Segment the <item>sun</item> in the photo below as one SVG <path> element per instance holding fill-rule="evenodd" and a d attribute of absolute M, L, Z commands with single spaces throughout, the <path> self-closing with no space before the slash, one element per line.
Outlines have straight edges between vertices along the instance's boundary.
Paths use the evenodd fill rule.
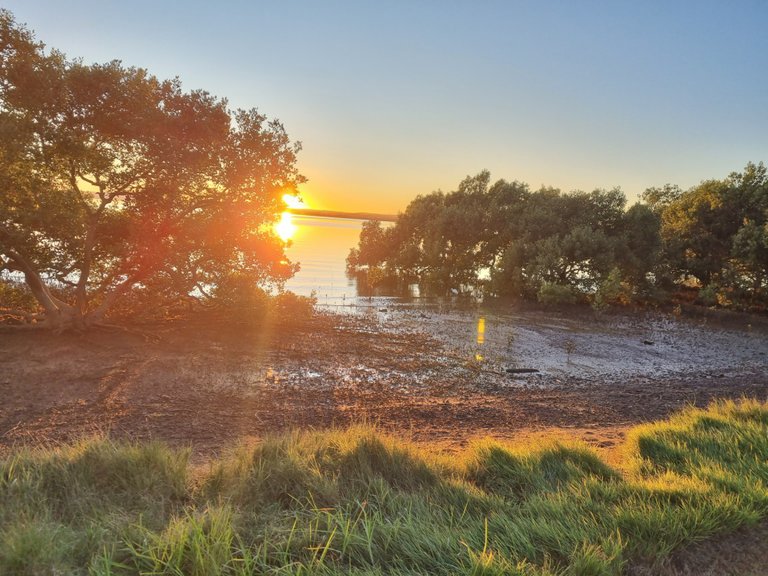
<path fill-rule="evenodd" d="M 282 200 L 289 209 L 296 208 L 302 208 L 306 207 L 306 206 L 302 199 L 298 196 L 291 194 L 287 193 L 282 196 Z"/>
<path fill-rule="evenodd" d="M 282 195 L 282 200 L 286 207 L 286 210 L 282 212 L 280 220 L 274 226 L 275 234 L 287 243 L 292 239 L 298 227 L 293 222 L 290 210 L 307 207 L 299 196 L 290 193 L 286 193 Z"/>

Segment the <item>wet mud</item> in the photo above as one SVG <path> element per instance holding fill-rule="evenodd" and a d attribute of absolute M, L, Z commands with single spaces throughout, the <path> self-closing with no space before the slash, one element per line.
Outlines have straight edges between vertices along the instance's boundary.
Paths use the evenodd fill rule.
<path fill-rule="evenodd" d="M 212 317 L 141 327 L 141 331 L 93 333 L 77 337 L 8 330 L 0 331 L 0 448 L 72 441 L 83 436 L 104 433 L 124 439 L 159 439 L 176 446 L 190 446 L 197 461 L 225 451 L 238 441 L 249 441 L 287 429 L 319 429 L 364 421 L 419 442 L 429 442 L 451 451 L 478 437 L 491 436 L 509 440 L 535 440 L 545 434 L 579 439 L 608 450 L 620 444 L 628 427 L 661 418 L 686 405 L 704 406 L 715 398 L 768 397 L 768 339 L 764 330 L 749 326 L 722 326 L 659 315 L 628 315 L 588 318 L 539 312 L 504 314 L 476 310 L 439 312 L 374 308 L 361 314 L 322 314 L 303 322 L 275 321 L 250 325 Z M 511 373 L 508 369 L 536 369 L 528 373 Z"/>

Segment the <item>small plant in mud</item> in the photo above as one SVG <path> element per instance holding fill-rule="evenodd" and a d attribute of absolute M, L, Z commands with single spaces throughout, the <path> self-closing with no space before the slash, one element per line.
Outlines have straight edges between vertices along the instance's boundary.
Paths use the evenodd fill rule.
<path fill-rule="evenodd" d="M 567 362 L 570 363 L 571 361 L 571 354 L 575 352 L 577 348 L 576 342 L 571 338 L 567 338 L 564 342 L 564 348 L 567 354 Z"/>
<path fill-rule="evenodd" d="M 478 347 L 474 347 L 476 348 L 471 349 L 467 359 L 464 364 L 466 368 L 472 371 L 479 372 L 482 368 L 482 364 L 485 359 L 481 349 Z"/>

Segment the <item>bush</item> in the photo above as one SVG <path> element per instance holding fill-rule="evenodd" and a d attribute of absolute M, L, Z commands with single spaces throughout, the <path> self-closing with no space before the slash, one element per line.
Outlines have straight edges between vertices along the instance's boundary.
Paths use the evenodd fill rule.
<path fill-rule="evenodd" d="M 25 284 L 11 280 L 0 278 L 0 322 L 13 322 L 23 315 L 7 313 L 10 311 L 20 311 L 25 313 L 32 314 L 39 310 L 39 305 L 30 291 Z"/>
<path fill-rule="evenodd" d="M 544 282 L 536 295 L 539 302 L 545 305 L 550 306 L 573 304 L 579 300 L 579 294 L 570 286 L 560 284 Z"/>
<path fill-rule="evenodd" d="M 603 310 L 612 305 L 629 305 L 632 301 L 632 289 L 630 285 L 623 281 L 621 273 L 618 268 L 613 268 L 607 277 L 600 282 L 597 290 L 593 296 L 592 301 L 592 307 L 597 311 Z"/>
<path fill-rule="evenodd" d="M 718 295 L 719 287 L 713 284 L 709 284 L 703 288 L 699 291 L 697 300 L 706 306 L 714 306 L 718 304 Z"/>
<path fill-rule="evenodd" d="M 279 316 L 284 319 L 292 318 L 295 319 L 306 319 L 311 317 L 314 313 L 317 300 L 314 294 L 311 297 L 301 296 L 289 291 L 281 292 L 270 298 L 269 303 L 270 308 Z"/>

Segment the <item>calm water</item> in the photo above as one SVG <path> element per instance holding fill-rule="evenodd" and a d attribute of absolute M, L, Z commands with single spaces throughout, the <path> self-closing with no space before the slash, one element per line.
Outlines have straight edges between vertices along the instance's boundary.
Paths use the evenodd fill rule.
<path fill-rule="evenodd" d="M 346 258 L 351 248 L 357 246 L 363 220 L 313 217 L 292 215 L 291 222 L 295 227 L 291 236 L 292 244 L 287 248 L 286 252 L 291 261 L 299 263 L 301 267 L 299 272 L 286 284 L 286 288 L 300 295 L 309 295 L 314 292 L 321 306 L 334 306 L 354 303 L 358 296 L 356 281 L 346 275 Z"/>
<path fill-rule="evenodd" d="M 308 296 L 314 293 L 320 306 L 325 308 L 354 307 L 366 308 L 388 306 L 424 307 L 454 305 L 444 299 L 420 298 L 418 287 L 413 286 L 404 294 L 378 286 L 373 297 L 365 287 L 358 287 L 355 277 L 349 277 L 346 272 L 346 259 L 351 248 L 357 247 L 363 220 L 292 215 L 282 223 L 279 232 L 283 237 L 290 236 L 291 243 L 285 251 L 289 259 L 300 264 L 300 271 L 286 283 L 286 288 L 300 295 Z M 390 226 L 390 223 L 384 222 L 382 226 Z"/>

